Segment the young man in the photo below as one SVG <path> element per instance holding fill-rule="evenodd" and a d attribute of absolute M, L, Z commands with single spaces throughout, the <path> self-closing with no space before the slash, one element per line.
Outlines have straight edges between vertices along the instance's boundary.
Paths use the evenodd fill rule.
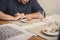
<path fill-rule="evenodd" d="M 44 12 L 43 8 L 38 4 L 37 0 L 1 0 L 0 3 L 0 19 L 5 20 L 17 20 L 21 18 L 44 18 L 45 13 Z"/>

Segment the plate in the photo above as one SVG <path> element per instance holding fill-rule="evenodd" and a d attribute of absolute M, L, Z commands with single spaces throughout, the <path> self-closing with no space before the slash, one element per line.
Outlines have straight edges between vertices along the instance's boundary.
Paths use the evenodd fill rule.
<path fill-rule="evenodd" d="M 32 20 L 30 21 L 26 19 L 21 19 L 20 21 L 24 23 L 28 23 L 33 21 Z"/>
<path fill-rule="evenodd" d="M 42 30 L 43 33 L 47 35 L 54 36 L 58 36 L 59 31 L 58 30 L 57 28 L 55 33 L 53 30 L 55 28 L 46 28 Z"/>
<path fill-rule="evenodd" d="M 27 19 L 21 19 L 20 21 L 24 23 L 28 22 L 27 21 Z"/>
<path fill-rule="evenodd" d="M 19 20 L 24 23 L 29 23 L 34 21 L 31 20 L 23 19 Z"/>

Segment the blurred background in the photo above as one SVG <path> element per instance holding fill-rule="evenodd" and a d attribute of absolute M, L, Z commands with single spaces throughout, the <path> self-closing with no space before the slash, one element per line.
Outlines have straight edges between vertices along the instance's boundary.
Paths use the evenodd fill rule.
<path fill-rule="evenodd" d="M 38 0 L 38 1 L 40 4 L 44 9 L 46 13 L 51 13 L 60 14 L 60 0 Z"/>

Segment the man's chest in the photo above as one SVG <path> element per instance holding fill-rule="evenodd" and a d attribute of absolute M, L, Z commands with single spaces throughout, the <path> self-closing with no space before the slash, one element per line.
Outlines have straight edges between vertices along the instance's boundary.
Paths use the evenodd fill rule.
<path fill-rule="evenodd" d="M 21 5 L 17 6 L 17 11 L 21 13 L 31 13 L 32 8 L 31 5 L 27 4 L 28 5 Z"/>
<path fill-rule="evenodd" d="M 8 2 L 7 12 L 10 13 L 16 13 L 14 12 L 25 13 L 26 14 L 27 13 L 31 13 L 32 9 L 32 5 L 30 1 L 27 5 L 26 3 L 26 5 L 20 4 L 14 1 L 9 1 L 11 2 Z"/>

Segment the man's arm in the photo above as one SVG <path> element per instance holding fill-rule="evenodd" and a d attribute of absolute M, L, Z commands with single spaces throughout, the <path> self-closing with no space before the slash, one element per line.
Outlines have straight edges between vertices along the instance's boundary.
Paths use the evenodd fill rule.
<path fill-rule="evenodd" d="M 45 17 L 39 12 L 34 12 L 36 13 L 32 13 L 33 17 L 34 18 L 38 18 L 43 19 Z"/>
<path fill-rule="evenodd" d="M 4 13 L 1 11 L 0 12 L 0 19 L 5 20 L 17 20 L 21 17 L 19 15 L 14 17 L 15 16 L 8 15 Z"/>
<path fill-rule="evenodd" d="M 43 19 L 44 18 L 40 12 L 34 12 L 36 13 L 31 13 L 26 15 L 27 20 L 28 18 L 37 19 L 38 18 Z"/>
<path fill-rule="evenodd" d="M 32 7 L 33 7 L 32 11 L 34 11 L 36 13 L 40 13 L 40 16 L 41 14 L 44 18 L 45 16 L 45 11 L 44 10 L 37 1 L 38 0 L 33 0 L 34 3 L 31 4 L 33 4 Z"/>
<path fill-rule="evenodd" d="M 0 19 L 5 20 L 14 20 L 14 17 L 11 16 L 4 13 L 7 8 L 7 3 L 8 5 L 7 1 L 8 2 L 7 0 L 1 0 L 0 3 Z"/>
<path fill-rule="evenodd" d="M 30 13 L 26 15 L 27 20 L 29 17 L 30 19 L 33 18 L 38 18 L 43 19 L 45 17 L 45 13 L 43 9 L 37 1 L 38 0 L 32 0 L 32 12 L 34 13 Z M 34 2 L 34 3 L 33 4 L 33 2 Z"/>
<path fill-rule="evenodd" d="M 13 1 L 10 0 L 2 0 L 0 1 L 0 19 L 2 19 L 2 20 L 18 20 L 21 17 L 21 15 L 19 15 L 15 10 L 13 10 L 13 8 L 15 6 L 11 5 L 8 7 L 8 3 L 10 1 L 13 2 Z M 7 7 L 9 8 L 10 12 L 12 15 L 18 14 L 18 15 L 15 16 L 8 15 L 4 13 L 7 9 Z M 10 6 L 13 6 L 13 7 L 10 7 Z M 11 3 L 12 4 L 12 3 Z"/>

